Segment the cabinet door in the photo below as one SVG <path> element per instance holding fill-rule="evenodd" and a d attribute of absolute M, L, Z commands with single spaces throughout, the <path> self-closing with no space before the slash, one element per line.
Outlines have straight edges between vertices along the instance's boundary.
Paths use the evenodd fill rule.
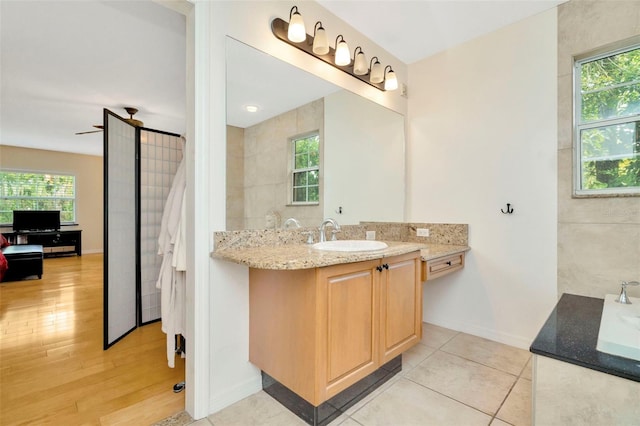
<path fill-rule="evenodd" d="M 384 268 L 381 283 L 380 308 L 381 340 L 381 365 L 387 362 L 419 342 L 422 334 L 422 284 L 420 280 L 420 274 L 419 251 L 405 255 L 398 256 L 382 261 Z"/>
<path fill-rule="evenodd" d="M 319 277 L 320 287 L 325 293 L 326 306 L 321 311 L 326 312 L 326 317 L 320 320 L 320 335 L 323 343 L 320 348 L 326 348 L 325 361 L 321 363 L 321 371 L 326 383 L 326 399 L 331 397 L 377 369 L 378 365 L 379 345 L 378 317 L 379 313 L 378 290 L 380 274 L 374 269 L 379 262 L 375 261 L 321 268 Z"/>

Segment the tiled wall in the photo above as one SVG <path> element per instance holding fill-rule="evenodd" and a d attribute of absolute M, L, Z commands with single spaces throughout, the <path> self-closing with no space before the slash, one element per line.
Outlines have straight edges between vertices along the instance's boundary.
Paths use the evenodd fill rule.
<path fill-rule="evenodd" d="M 265 229 L 267 225 L 266 215 L 274 213 L 277 218 L 275 226 L 279 228 L 288 217 L 296 217 L 304 226 L 322 222 L 323 209 L 322 203 L 316 206 L 288 206 L 289 176 L 289 163 L 291 156 L 289 152 L 289 138 L 319 130 L 322 150 L 324 121 L 324 100 L 320 99 L 248 128 L 244 129 L 244 229 Z M 321 171 L 320 187 L 323 188 L 322 171 Z"/>
<path fill-rule="evenodd" d="M 640 35 L 640 3 L 636 1 L 588 1 L 572 0 L 558 7 L 558 217 L 558 294 L 570 293 L 602 298 L 606 293 L 618 293 L 621 280 L 640 280 L 640 197 L 601 198 L 572 198 L 573 165 L 572 116 L 572 78 L 574 57 Z M 640 298 L 640 288 L 630 289 L 630 295 Z"/>
<path fill-rule="evenodd" d="M 244 129 L 232 126 L 227 126 L 227 154 L 226 177 L 227 181 L 226 186 L 226 207 L 227 211 L 226 220 L 226 230 L 235 230 L 244 229 Z"/>

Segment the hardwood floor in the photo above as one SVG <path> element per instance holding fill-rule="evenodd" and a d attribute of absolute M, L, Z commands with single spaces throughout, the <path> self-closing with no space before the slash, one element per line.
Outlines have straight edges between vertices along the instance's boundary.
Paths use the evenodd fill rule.
<path fill-rule="evenodd" d="M 42 280 L 29 280 L 0 283 L 0 425 L 40 424 L 69 425 L 148 425 L 184 410 L 184 392 L 174 394 L 172 385 L 184 379 L 184 360 L 177 357 L 175 369 L 168 368 L 165 351 L 165 334 L 161 331 L 159 322 L 139 328 L 106 351 L 102 349 L 103 319 L 102 254 L 93 254 L 84 256 L 45 259 Z"/>

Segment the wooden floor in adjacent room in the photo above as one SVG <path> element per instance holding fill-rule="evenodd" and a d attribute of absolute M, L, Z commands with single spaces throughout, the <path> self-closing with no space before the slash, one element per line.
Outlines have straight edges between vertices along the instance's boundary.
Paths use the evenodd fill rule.
<path fill-rule="evenodd" d="M 103 352 L 103 315 L 102 254 L 92 254 L 78 257 L 45 258 L 43 279 L 0 283 L 0 425 L 41 424 L 64 425 L 148 425 L 184 410 L 184 392 L 174 394 L 172 385 L 184 379 L 184 360 L 176 357 L 176 369 L 167 367 L 165 335 L 161 330 L 159 322 L 139 328 L 107 350 Z"/>

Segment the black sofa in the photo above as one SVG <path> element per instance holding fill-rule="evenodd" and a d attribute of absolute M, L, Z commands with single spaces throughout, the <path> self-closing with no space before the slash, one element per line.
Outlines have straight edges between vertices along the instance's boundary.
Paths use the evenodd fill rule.
<path fill-rule="evenodd" d="M 13 245 L 3 248 L 2 251 L 8 263 L 8 269 L 3 278 L 3 282 L 20 280 L 29 276 L 33 276 L 37 275 L 40 280 L 42 278 L 43 270 L 43 245 L 31 245 Z"/>

